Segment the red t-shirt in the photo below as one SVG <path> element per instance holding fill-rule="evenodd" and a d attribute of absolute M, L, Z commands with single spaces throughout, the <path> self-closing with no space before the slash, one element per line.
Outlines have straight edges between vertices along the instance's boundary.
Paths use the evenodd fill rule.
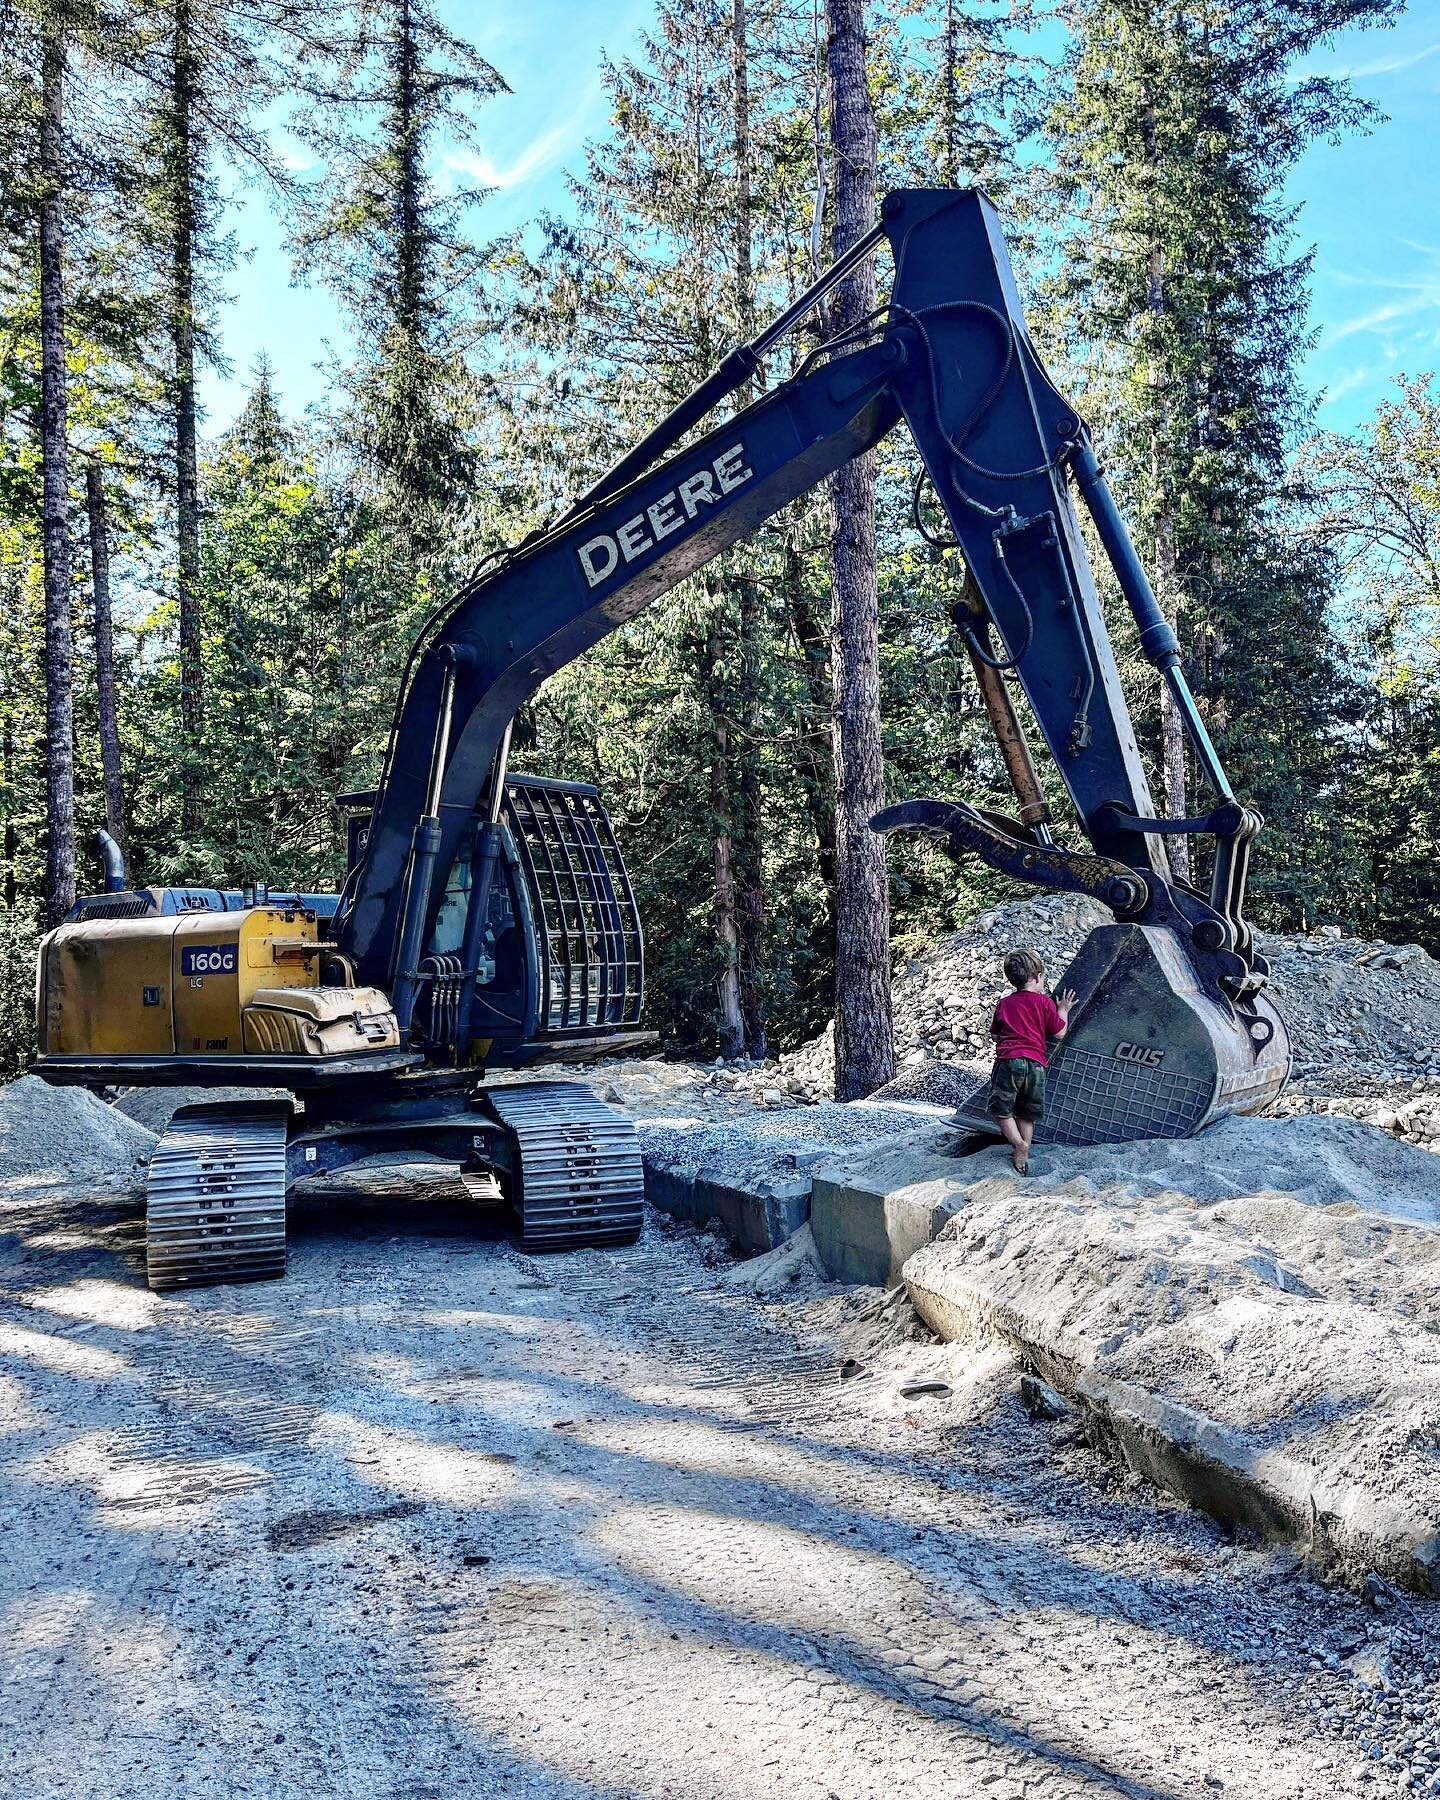
<path fill-rule="evenodd" d="M 1053 999 L 1042 991 L 1013 991 L 1002 998 L 996 1006 L 991 1030 L 997 1044 L 996 1060 L 1023 1058 L 1044 1066 L 1048 1063 L 1047 1039 L 1062 1036 L 1067 1027 Z"/>

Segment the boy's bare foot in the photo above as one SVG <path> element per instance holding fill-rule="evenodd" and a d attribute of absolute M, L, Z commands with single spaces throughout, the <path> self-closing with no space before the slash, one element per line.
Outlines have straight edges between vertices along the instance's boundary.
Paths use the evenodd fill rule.
<path fill-rule="evenodd" d="M 1028 1173 L 1028 1159 L 1017 1150 L 1012 1152 L 1012 1167 L 1017 1175 L 1024 1175 Z"/>

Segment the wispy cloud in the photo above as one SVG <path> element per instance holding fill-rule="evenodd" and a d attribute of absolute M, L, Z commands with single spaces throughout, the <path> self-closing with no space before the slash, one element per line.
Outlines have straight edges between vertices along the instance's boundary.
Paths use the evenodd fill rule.
<path fill-rule="evenodd" d="M 1392 74 L 1412 67 L 1440 53 L 1440 40 L 1410 52 L 1401 52 L 1356 63 L 1325 66 L 1302 65 L 1291 79 L 1297 81 L 1318 76 L 1338 80 L 1352 80 Z"/>
<path fill-rule="evenodd" d="M 594 104 L 602 92 L 601 83 L 596 79 L 567 110 L 565 117 L 537 136 L 510 160 L 500 159 L 483 147 L 476 151 L 456 147 L 447 152 L 444 161 L 447 169 L 470 179 L 485 188 L 500 190 L 515 188 L 552 168 L 580 143 L 588 129 Z"/>
<path fill-rule="evenodd" d="M 1391 335 L 1387 328 L 1403 319 L 1440 306 L 1440 281 L 1416 286 L 1405 299 L 1389 302 L 1328 328 L 1325 333 L 1326 342 L 1331 346 L 1360 333 L 1372 333 L 1383 338 Z"/>
<path fill-rule="evenodd" d="M 1327 386 L 1318 402 L 1321 408 L 1332 405 L 1348 394 L 1364 386 L 1369 382 L 1376 371 L 1368 367 L 1358 366 L 1340 378 Z"/>

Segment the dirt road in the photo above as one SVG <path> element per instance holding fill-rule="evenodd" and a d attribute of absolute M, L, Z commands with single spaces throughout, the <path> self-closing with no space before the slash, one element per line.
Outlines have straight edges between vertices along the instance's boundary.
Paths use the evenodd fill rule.
<path fill-rule="evenodd" d="M 1428 1790 L 1431 1719 L 1368 1697 L 1340 1658 L 1385 1647 L 1386 1625 L 1357 1599 L 1319 1589 L 1273 1558 L 1229 1547 L 1211 1526 L 1109 1473 L 1058 1424 L 1028 1420 L 1008 1361 L 914 1347 L 911 1372 L 946 1372 L 952 1394 L 899 1400 L 893 1362 L 841 1381 L 841 1345 L 817 1336 L 816 1308 L 767 1309 L 722 1287 L 710 1241 L 652 1233 L 636 1251 L 529 1260 L 446 1198 L 304 1204 L 287 1282 L 153 1298 L 140 1279 L 140 1206 L 61 1190 L 0 1211 L 0 1792 L 42 1800 L 203 1795 L 652 1797 L 1123 1796 L 1163 1800 L 1225 1792 L 1251 1800 Z"/>

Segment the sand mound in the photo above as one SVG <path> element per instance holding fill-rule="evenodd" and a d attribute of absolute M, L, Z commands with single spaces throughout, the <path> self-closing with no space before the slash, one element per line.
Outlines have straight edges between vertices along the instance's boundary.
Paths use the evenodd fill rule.
<path fill-rule="evenodd" d="M 1440 1591 L 1440 1353 L 1433 1327 L 1440 1310 L 1440 1166 L 1434 1156 L 1347 1120 L 1230 1120 L 1192 1141 L 1047 1153 L 1039 1178 L 1015 1179 L 999 1150 L 960 1160 L 939 1236 L 905 1262 L 905 1281 L 920 1315 L 945 1337 L 1000 1339 L 1088 1409 L 1093 1429 L 1145 1474 L 1224 1517 L 1304 1538 L 1318 1556 L 1384 1572 L 1426 1592 Z"/>
<path fill-rule="evenodd" d="M 0 1088 L 0 1183 L 27 1185 L 41 1179 L 52 1185 L 59 1174 L 69 1180 L 128 1187 L 137 1183 L 156 1141 L 154 1133 L 81 1088 L 55 1088 L 31 1075 Z"/>
<path fill-rule="evenodd" d="M 1440 1225 L 1440 1159 L 1396 1140 L 1378 1127 L 1339 1117 L 1311 1115 L 1283 1119 L 1242 1117 L 1224 1120 L 1195 1138 L 1082 1148 L 1051 1148 L 1036 1157 L 1037 1166 L 1099 1186 L 1118 1185 L 1137 1196 L 1178 1191 L 1203 1205 L 1263 1193 L 1282 1193 L 1304 1206 L 1351 1205 L 1379 1216 Z"/>

